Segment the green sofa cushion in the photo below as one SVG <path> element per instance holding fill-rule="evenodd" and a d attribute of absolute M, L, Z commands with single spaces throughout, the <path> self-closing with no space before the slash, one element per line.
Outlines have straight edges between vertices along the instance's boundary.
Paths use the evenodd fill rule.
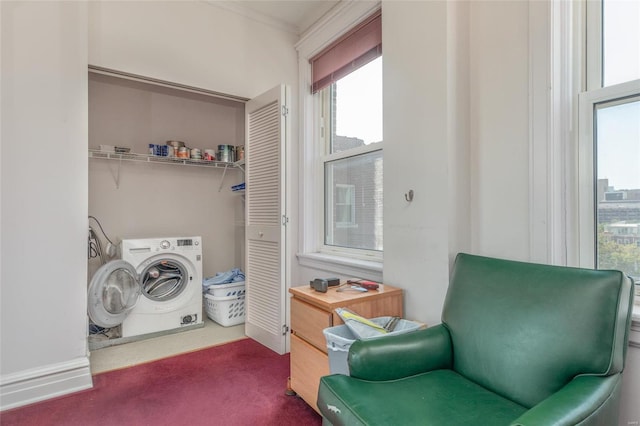
<path fill-rule="evenodd" d="M 334 424 L 361 425 L 445 425 L 449 426 L 482 424 L 483 426 L 500 425 L 508 425 L 525 412 L 526 408 L 485 389 L 451 370 L 435 370 L 430 372 L 390 381 L 378 382 L 355 379 L 344 375 L 331 375 L 322 378 L 317 404 L 328 421 Z"/>

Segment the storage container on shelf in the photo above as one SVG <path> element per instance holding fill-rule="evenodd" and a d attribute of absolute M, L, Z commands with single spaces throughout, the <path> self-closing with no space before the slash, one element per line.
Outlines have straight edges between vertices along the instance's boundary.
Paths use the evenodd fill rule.
<path fill-rule="evenodd" d="M 327 344 L 330 372 L 332 374 L 340 374 L 349 375 L 348 354 L 351 345 L 358 339 L 347 325 L 344 324 L 323 329 Z M 423 324 L 403 319 L 399 319 L 393 331 L 385 333 L 375 337 L 359 339 L 362 340 L 377 339 L 395 335 L 402 334 L 417 330 L 425 326 Z M 392 317 L 387 316 L 370 319 L 369 320 L 382 327 L 389 322 Z"/>

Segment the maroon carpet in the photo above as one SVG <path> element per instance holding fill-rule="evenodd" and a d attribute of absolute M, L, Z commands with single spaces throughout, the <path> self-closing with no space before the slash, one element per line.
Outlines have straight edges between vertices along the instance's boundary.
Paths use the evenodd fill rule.
<path fill-rule="evenodd" d="M 15 409 L 5 411 L 0 414 L 0 422 L 3 426 L 16 425 L 76 425 L 80 426 L 99 425 L 117 426 L 138 425 L 279 425 L 321 425 L 321 417 L 299 397 L 284 395 L 289 374 L 289 355 L 279 355 L 251 339 L 243 339 L 231 343 L 94 376 L 93 389 Z"/>

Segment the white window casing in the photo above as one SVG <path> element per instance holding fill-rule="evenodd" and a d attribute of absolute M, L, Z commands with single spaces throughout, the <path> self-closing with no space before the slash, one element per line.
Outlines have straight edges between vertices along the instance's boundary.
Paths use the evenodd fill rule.
<path fill-rule="evenodd" d="M 595 182 L 596 176 L 594 152 L 595 109 L 599 104 L 606 103 L 610 105 L 627 102 L 632 98 L 640 96 L 640 79 L 629 82 L 584 92 L 579 95 L 579 142 L 578 165 L 578 206 L 579 240 L 578 249 L 580 266 L 592 268 L 596 266 L 594 248 L 596 243 L 595 232 L 596 227 L 595 218 Z"/>
<path fill-rule="evenodd" d="M 318 159 L 335 159 L 353 156 L 354 152 L 331 154 L 325 158 L 324 143 L 316 135 L 322 135 L 321 123 L 316 119 L 320 114 L 317 99 L 311 93 L 311 67 L 308 60 L 343 34 L 380 8 L 380 2 L 343 2 L 334 8 L 306 33 L 302 36 L 296 47 L 299 53 L 300 134 L 299 139 L 301 144 L 299 167 L 302 180 L 299 193 L 301 210 L 299 215 L 306 219 L 299 224 L 299 249 L 298 258 L 300 265 L 352 276 L 365 276 L 370 279 L 382 280 L 382 253 L 372 256 L 368 250 L 345 250 L 338 248 L 328 250 L 324 245 L 324 162 Z M 358 149 L 360 154 L 380 149 L 382 144 L 373 144 Z"/>

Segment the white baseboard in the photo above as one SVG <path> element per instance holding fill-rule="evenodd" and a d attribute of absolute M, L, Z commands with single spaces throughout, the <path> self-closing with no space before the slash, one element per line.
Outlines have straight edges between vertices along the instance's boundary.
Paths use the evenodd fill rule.
<path fill-rule="evenodd" d="M 0 376 L 0 410 L 4 410 L 18 407 L 83 390 L 93 387 L 89 361 L 87 357 L 45 366 Z"/>

